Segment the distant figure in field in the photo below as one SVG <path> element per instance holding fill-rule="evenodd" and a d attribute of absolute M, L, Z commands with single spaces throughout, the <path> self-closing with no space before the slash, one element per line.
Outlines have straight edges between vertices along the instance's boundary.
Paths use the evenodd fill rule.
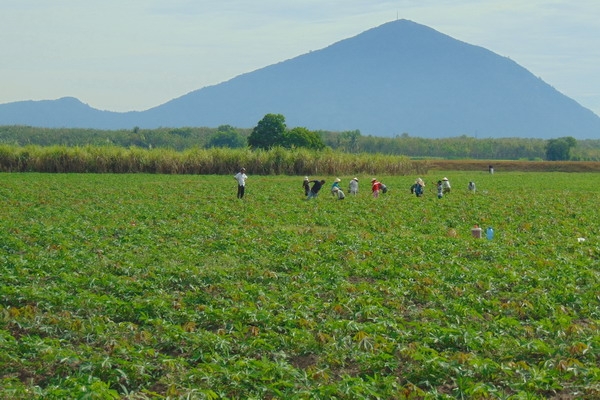
<path fill-rule="evenodd" d="M 308 194 L 307 199 L 308 201 L 309 199 L 317 197 L 318 194 L 324 184 L 326 183 L 325 180 L 313 180 L 308 182 L 313 184 Z"/>
<path fill-rule="evenodd" d="M 333 183 L 331 188 L 331 192 L 334 196 L 337 194 L 333 191 L 337 188 L 338 189 L 340 188 L 340 184 L 341 180 L 338 178 L 336 178 Z"/>
<path fill-rule="evenodd" d="M 353 195 L 357 195 L 358 193 L 358 178 L 356 177 L 352 179 L 349 184 L 349 193 Z"/>
<path fill-rule="evenodd" d="M 245 175 L 246 170 L 245 168 L 241 168 L 240 170 L 234 177 L 238 184 L 237 197 L 238 199 L 242 199 L 244 197 L 245 191 L 245 182 L 247 178 L 248 178 L 246 174 Z"/>
<path fill-rule="evenodd" d="M 475 193 L 476 189 L 476 186 L 474 182 L 472 181 L 470 181 L 468 185 L 468 190 L 473 193 Z"/>
<path fill-rule="evenodd" d="M 343 200 L 345 199 L 345 195 L 343 191 L 339 188 L 337 187 L 333 189 L 333 192 L 337 199 L 338 200 Z"/>
<path fill-rule="evenodd" d="M 379 196 L 379 195 L 381 188 L 381 183 L 375 178 L 374 177 L 371 181 L 372 189 L 372 194 L 374 198 L 380 197 Z"/>
<path fill-rule="evenodd" d="M 310 190 L 309 179 L 308 176 L 304 177 L 303 186 L 305 196 L 308 196 Z"/>
<path fill-rule="evenodd" d="M 424 192 L 425 182 L 420 178 L 418 178 L 415 182 L 415 183 L 412 190 L 414 194 L 418 197 L 419 197 L 423 196 Z"/>
<path fill-rule="evenodd" d="M 488 170 L 489 168 L 489 173 L 492 174 L 494 173 L 494 169 L 492 165 L 489 165 Z"/>
<path fill-rule="evenodd" d="M 450 193 L 451 189 L 451 186 L 449 181 L 447 177 L 444 177 L 442 180 L 442 184 L 443 192 L 444 194 L 449 193 Z"/>
<path fill-rule="evenodd" d="M 437 195 L 438 199 L 441 199 L 443 196 L 443 184 L 441 180 L 440 179 L 437 183 Z"/>
<path fill-rule="evenodd" d="M 382 194 L 386 194 L 388 190 L 387 186 L 382 182 L 379 182 L 380 186 L 380 191 Z"/>

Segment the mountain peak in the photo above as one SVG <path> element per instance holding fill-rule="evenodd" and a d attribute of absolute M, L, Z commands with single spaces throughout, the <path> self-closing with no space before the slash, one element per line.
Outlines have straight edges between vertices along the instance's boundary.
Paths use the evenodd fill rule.
<path fill-rule="evenodd" d="M 38 126 L 65 126 L 110 129 L 138 127 L 144 128 L 192 126 L 218 126 L 224 124 L 247 128 L 253 127 L 266 113 L 284 114 L 288 126 L 302 126 L 310 129 L 335 131 L 356 130 L 375 136 L 393 136 L 405 133 L 421 137 L 444 137 L 453 136 L 550 138 L 570 135 L 579 139 L 599 137 L 600 133 L 600 117 L 559 92 L 511 60 L 483 48 L 454 39 L 431 28 L 406 19 L 401 19 L 386 23 L 318 50 L 241 75 L 220 84 L 199 89 L 146 111 L 119 114 L 94 110 L 76 99 L 67 97 L 52 102 L 52 112 L 48 103 L 0 105 L 0 124 L 24 124 Z"/>

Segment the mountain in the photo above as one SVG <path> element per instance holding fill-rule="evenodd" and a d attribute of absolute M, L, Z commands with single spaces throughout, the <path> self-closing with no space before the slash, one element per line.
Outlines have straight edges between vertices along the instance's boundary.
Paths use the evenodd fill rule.
<path fill-rule="evenodd" d="M 399 20 L 387 23 L 326 47 L 237 77 L 217 85 L 205 87 L 145 111 L 121 113 L 96 110 L 71 97 L 50 101 L 26 101 L 0 105 L 0 126 L 17 124 L 50 127 L 76 127 L 106 129 L 119 129 L 194 126 L 216 127 L 224 124 L 251 129 L 268 113 L 284 114 L 288 127 L 303 126 L 313 130 L 347 131 L 359 129 L 363 135 L 392 136 L 407 133 L 412 136 L 436 138 L 456 136 L 552 138 L 570 135 L 578 139 L 600 137 L 600 117 L 555 89 L 513 61 L 483 48 L 459 41 L 430 28 L 407 20 Z"/>
<path fill-rule="evenodd" d="M 135 112 L 121 113 L 97 110 L 72 97 L 66 97 L 55 100 L 24 101 L 0 104 L 0 125 L 23 125 L 54 128 L 58 127 L 77 128 L 112 129 L 130 128 L 134 126 L 141 112 Z"/>

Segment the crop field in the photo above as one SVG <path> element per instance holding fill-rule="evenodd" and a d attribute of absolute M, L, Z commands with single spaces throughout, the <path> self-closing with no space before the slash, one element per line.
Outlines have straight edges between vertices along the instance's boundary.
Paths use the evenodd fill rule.
<path fill-rule="evenodd" d="M 600 399 L 600 176 L 596 173 L 428 172 L 425 197 L 417 198 L 408 189 L 417 176 L 378 176 L 391 190 L 378 198 L 370 196 L 369 176 L 359 176 L 360 193 L 337 202 L 328 191 L 334 176 L 324 176 L 327 185 L 316 199 L 305 201 L 299 176 L 255 176 L 249 171 L 245 198 L 238 201 L 233 176 L 122 174 L 0 174 L 0 399 L 477 399 Z M 438 200 L 433 182 L 448 176 L 453 191 Z M 496 231 L 492 240 L 473 238 L 470 230 L 475 224 Z M 472 179 L 478 185 L 475 193 L 468 192 L 467 185 Z M 345 191 L 352 176 L 340 176 Z"/>

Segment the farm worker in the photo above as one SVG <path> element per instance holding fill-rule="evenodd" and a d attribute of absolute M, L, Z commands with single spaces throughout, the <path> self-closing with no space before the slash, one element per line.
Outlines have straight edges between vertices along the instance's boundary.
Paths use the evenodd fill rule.
<path fill-rule="evenodd" d="M 476 186 L 474 182 L 472 181 L 470 181 L 468 185 L 468 189 L 469 191 L 474 193 L 476 190 Z"/>
<path fill-rule="evenodd" d="M 248 177 L 245 173 L 246 169 L 242 167 L 239 172 L 235 175 L 234 174 L 234 178 L 238 183 L 237 197 L 238 199 L 242 199 L 244 195 L 245 191 L 245 182 Z"/>
<path fill-rule="evenodd" d="M 424 193 L 424 189 L 425 185 L 424 181 L 420 178 L 418 178 L 413 186 L 414 188 L 414 192 L 417 197 L 421 197 Z"/>
<path fill-rule="evenodd" d="M 384 194 L 387 193 L 387 187 L 384 183 L 380 182 L 379 181 L 380 187 L 380 192 Z"/>
<path fill-rule="evenodd" d="M 340 188 L 340 184 L 341 180 L 338 178 L 337 177 L 334 181 L 333 185 L 332 183 L 331 191 L 332 195 L 334 195 L 335 197 L 336 193 L 334 191 L 334 189 L 338 189 Z"/>
<path fill-rule="evenodd" d="M 345 199 L 345 195 L 341 189 L 336 187 L 333 190 L 334 195 L 337 197 L 337 200 L 341 200 Z"/>
<path fill-rule="evenodd" d="M 372 189 L 372 193 L 374 198 L 375 198 L 379 197 L 379 193 L 381 188 L 381 185 L 379 181 L 378 182 L 376 178 L 373 178 L 371 181 Z"/>
<path fill-rule="evenodd" d="M 451 189 L 451 186 L 449 181 L 447 177 L 444 177 L 442 180 L 442 184 L 443 192 L 444 194 L 449 193 L 450 193 Z"/>
<path fill-rule="evenodd" d="M 494 169 L 492 165 L 489 165 L 488 170 L 489 168 L 489 173 L 492 174 L 494 173 Z"/>
<path fill-rule="evenodd" d="M 358 191 L 358 178 L 356 177 L 352 179 L 349 184 L 349 193 L 353 195 L 357 195 Z"/>
<path fill-rule="evenodd" d="M 308 182 L 313 184 L 308 194 L 307 199 L 308 200 L 312 199 L 310 198 L 315 198 L 318 194 L 318 193 L 324 184 L 326 183 L 325 180 L 317 181 L 319 180 L 313 180 Z"/>
<path fill-rule="evenodd" d="M 441 199 L 443 196 L 443 185 L 442 181 L 438 181 L 437 184 L 437 195 L 438 199 Z"/>
<path fill-rule="evenodd" d="M 306 196 L 308 196 L 310 189 L 309 180 L 308 176 L 305 176 L 304 179 L 303 183 L 303 187 L 305 195 Z"/>

